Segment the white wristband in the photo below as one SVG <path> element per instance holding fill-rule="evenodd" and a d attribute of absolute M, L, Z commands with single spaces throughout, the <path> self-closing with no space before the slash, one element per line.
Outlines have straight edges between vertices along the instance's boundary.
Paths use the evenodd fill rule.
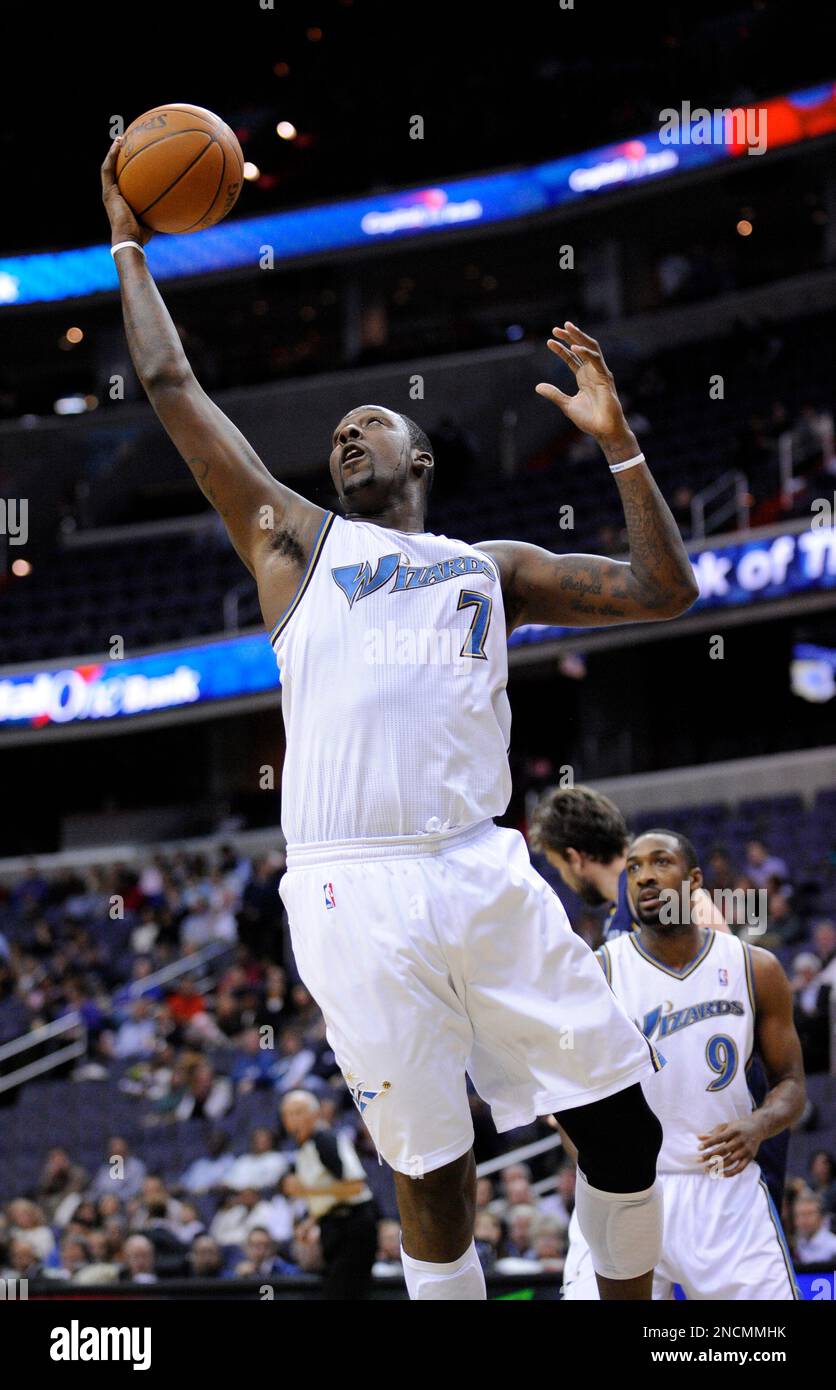
<path fill-rule="evenodd" d="M 646 461 L 643 452 L 628 460 L 611 465 L 610 466 L 611 473 L 615 474 L 620 472 Z"/>
<path fill-rule="evenodd" d="M 110 249 L 111 255 L 115 257 L 117 251 L 126 247 L 132 247 L 140 251 L 145 256 L 144 248 L 138 243 L 131 240 L 115 243 Z"/>

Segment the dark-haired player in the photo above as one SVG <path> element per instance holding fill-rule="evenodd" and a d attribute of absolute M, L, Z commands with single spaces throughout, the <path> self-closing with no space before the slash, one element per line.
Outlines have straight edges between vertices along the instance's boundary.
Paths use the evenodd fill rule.
<path fill-rule="evenodd" d="M 587 904 L 594 907 L 610 904 L 603 930 L 605 941 L 635 928 L 636 922 L 630 907 L 627 887 L 626 848 L 630 838 L 624 815 L 610 798 L 590 787 L 580 785 L 552 789 L 544 794 L 534 811 L 528 831 L 529 847 L 543 855 L 558 872 L 565 884 Z M 701 886 L 694 893 L 691 907 L 696 923 L 725 932 L 729 930 L 724 917 Z"/>
<path fill-rule="evenodd" d="M 664 1198 L 663 1250 L 654 1276 L 654 1298 L 668 1298 L 678 1282 L 690 1300 L 789 1300 L 799 1296 L 779 1217 L 756 1162 L 759 1145 L 800 1118 L 806 1100 L 801 1047 L 793 1024 L 791 991 L 782 967 L 770 952 L 697 925 L 686 915 L 665 909 L 701 886 L 702 876 L 692 844 L 671 830 L 652 830 L 636 838 L 627 849 L 628 891 L 639 929 L 604 944 L 597 954 L 613 992 L 665 1057 L 667 1064 L 648 1092 L 665 1133 L 657 1167 Z M 587 1246 L 575 1222 L 564 1272 L 564 1297 L 571 1300 L 599 1297 Z M 756 1107 L 747 1085 L 748 1066 L 757 1046 L 771 1083 L 762 1103 Z M 621 1141 L 629 1148 L 629 1133 Z"/>
<path fill-rule="evenodd" d="M 536 389 L 599 443 L 621 496 L 631 553 L 628 563 L 592 555 L 561 555 L 506 539 L 473 545 L 425 530 L 426 501 L 434 465 L 430 442 L 394 409 L 366 404 L 346 411 L 329 440 L 336 510 L 323 510 L 280 483 L 197 382 L 138 243 L 147 239 L 114 183 L 116 142 L 102 168 L 129 350 L 152 406 L 204 492 L 223 518 L 232 543 L 254 577 L 281 674 L 287 747 L 282 780 L 282 825 L 289 847 L 282 889 L 299 972 L 323 1011 L 330 1043 L 379 1152 L 395 1168 L 408 1292 L 418 1299 L 484 1299 L 484 1281 L 473 1239 L 475 1179 L 467 1073 L 504 1131 L 557 1111 L 581 1153 L 578 1207 L 604 1298 L 648 1298 L 660 1234 L 660 1205 L 654 1177 L 661 1131 L 639 1085 L 661 1065 L 653 1049 L 608 990 L 590 950 L 572 931 L 557 897 L 532 867 L 522 835 L 495 825 L 510 797 L 507 635 L 524 622 L 589 626 L 673 618 L 690 607 L 699 592 L 678 529 L 630 430 L 598 343 L 571 322 L 554 330 L 548 346 L 577 379 L 575 395 L 543 382 Z M 632 1134 L 629 1155 L 615 1152 L 610 1136 L 623 1126 Z"/>

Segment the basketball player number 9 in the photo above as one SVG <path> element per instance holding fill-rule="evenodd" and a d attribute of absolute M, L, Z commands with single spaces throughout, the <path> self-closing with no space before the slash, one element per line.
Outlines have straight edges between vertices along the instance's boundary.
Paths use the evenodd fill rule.
<path fill-rule="evenodd" d="M 737 1049 L 732 1039 L 724 1035 L 713 1035 L 706 1044 L 706 1059 L 711 1070 L 716 1074 L 716 1078 L 707 1085 L 706 1089 L 711 1092 L 721 1091 L 732 1081 L 736 1073 L 738 1062 Z"/>
<path fill-rule="evenodd" d="M 492 610 L 492 599 L 481 593 L 464 589 L 460 593 L 457 607 L 458 611 L 471 606 L 475 609 L 470 629 L 460 654 L 463 658 L 467 656 L 487 660 L 484 646 Z"/>

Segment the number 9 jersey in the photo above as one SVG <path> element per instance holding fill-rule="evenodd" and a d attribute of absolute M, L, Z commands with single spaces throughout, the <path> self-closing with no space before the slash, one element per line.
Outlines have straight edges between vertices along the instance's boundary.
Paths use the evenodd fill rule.
<path fill-rule="evenodd" d="M 747 1085 L 747 1068 L 753 1052 L 755 1031 L 755 1000 L 751 958 L 748 948 L 734 935 L 705 930 L 703 944 L 691 962 L 679 972 L 659 962 L 641 943 L 638 932 L 624 934 L 603 945 L 596 953 L 616 996 L 647 1038 L 669 1061 L 647 1089 L 647 1099 L 663 1125 L 664 1137 L 656 1171 L 706 1173 L 699 1159 L 699 1138 L 721 1123 L 750 1115 L 755 1105 Z"/>

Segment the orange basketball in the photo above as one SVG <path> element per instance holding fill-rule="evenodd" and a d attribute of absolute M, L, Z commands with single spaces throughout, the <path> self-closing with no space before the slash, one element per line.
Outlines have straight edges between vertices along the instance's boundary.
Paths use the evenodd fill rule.
<path fill-rule="evenodd" d="M 215 225 L 232 209 L 240 193 L 243 179 L 244 159 L 238 139 L 226 123 L 206 108 L 185 104 L 158 106 L 140 116 L 128 127 L 117 158 L 116 174 L 119 190 L 141 222 L 155 231 L 170 233 L 192 232 Z"/>

